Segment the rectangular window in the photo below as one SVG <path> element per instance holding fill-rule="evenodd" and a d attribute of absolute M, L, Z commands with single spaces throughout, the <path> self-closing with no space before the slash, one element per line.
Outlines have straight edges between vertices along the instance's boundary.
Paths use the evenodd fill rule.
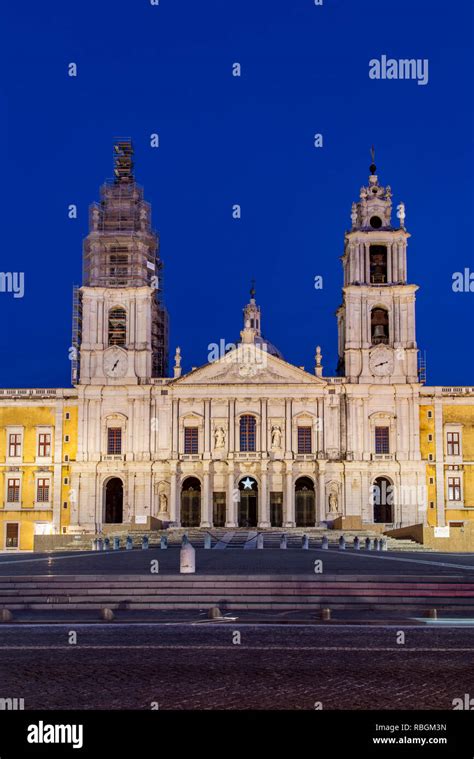
<path fill-rule="evenodd" d="M 43 502 L 46 503 L 49 501 L 49 489 L 50 485 L 49 480 L 50 479 L 42 478 L 37 480 L 37 501 L 41 503 Z"/>
<path fill-rule="evenodd" d="M 12 478 L 7 480 L 7 503 L 18 503 L 20 499 L 20 479 Z"/>
<path fill-rule="evenodd" d="M 312 453 L 312 442 L 311 427 L 307 427 L 300 426 L 298 429 L 298 454 L 308 454 Z"/>
<path fill-rule="evenodd" d="M 452 456 L 460 456 L 460 432 L 447 432 L 447 455 Z"/>
<path fill-rule="evenodd" d="M 10 433 L 9 436 L 9 457 L 21 457 L 21 433 Z"/>
<path fill-rule="evenodd" d="M 389 427 L 375 427 L 375 454 L 387 454 L 390 452 L 389 433 Z"/>
<path fill-rule="evenodd" d="M 111 455 L 120 455 L 122 451 L 122 428 L 108 428 L 107 453 Z"/>
<path fill-rule="evenodd" d="M 197 427 L 184 427 L 184 454 L 198 454 L 199 436 L 199 431 Z"/>
<path fill-rule="evenodd" d="M 448 501 L 461 501 L 461 482 L 460 477 L 449 477 L 448 480 Z"/>
<path fill-rule="evenodd" d="M 51 454 L 51 433 L 40 433 L 38 436 L 38 457 L 49 457 Z"/>
<path fill-rule="evenodd" d="M 240 419 L 240 451 L 245 452 L 254 452 L 256 449 L 256 420 L 254 416 L 250 415 L 243 415 Z"/>
<path fill-rule="evenodd" d="M 283 527 L 283 492 L 270 492 L 270 521 L 272 527 Z"/>
<path fill-rule="evenodd" d="M 226 519 L 226 492 L 213 492 L 213 523 L 214 527 L 224 527 Z"/>
<path fill-rule="evenodd" d="M 19 525 L 16 523 L 7 523 L 6 528 L 6 533 L 5 548 L 18 548 L 19 529 Z"/>

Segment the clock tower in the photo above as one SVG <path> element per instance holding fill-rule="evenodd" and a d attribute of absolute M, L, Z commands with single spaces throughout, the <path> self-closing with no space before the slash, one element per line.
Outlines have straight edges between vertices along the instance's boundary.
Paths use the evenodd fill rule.
<path fill-rule="evenodd" d="M 383 187 L 379 183 L 372 149 L 372 160 L 368 185 L 361 188 L 359 202 L 353 203 L 351 216 L 352 226 L 345 236 L 344 254 L 342 258 L 344 275 L 343 302 L 337 312 L 339 360 L 338 373 L 348 378 L 351 383 L 418 383 L 417 348 L 415 330 L 415 294 L 419 286 L 407 283 L 407 241 L 410 236 L 405 227 L 405 208 L 402 202 L 397 207 L 398 226 L 392 225 L 392 194 L 389 186 Z"/>
<path fill-rule="evenodd" d="M 106 182 L 101 189 L 101 201 L 90 206 L 89 233 L 84 242 L 84 274 L 83 285 L 77 292 L 75 307 L 76 339 L 75 343 L 77 374 L 73 379 L 76 384 L 122 385 L 147 384 L 154 377 L 167 377 L 167 314 L 161 300 L 162 286 L 162 266 L 158 252 L 158 235 L 152 230 L 150 205 L 144 200 L 142 188 L 136 184 L 133 174 L 133 148 L 130 139 L 120 139 L 114 146 L 114 180 Z"/>

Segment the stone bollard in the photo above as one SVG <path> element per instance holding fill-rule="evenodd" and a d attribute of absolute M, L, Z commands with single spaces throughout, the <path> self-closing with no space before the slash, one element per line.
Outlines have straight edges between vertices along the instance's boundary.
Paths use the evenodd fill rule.
<path fill-rule="evenodd" d="M 168 548 L 168 540 L 166 535 L 162 535 L 160 539 L 160 547 L 163 551 L 164 550 Z"/>
<path fill-rule="evenodd" d="M 360 540 L 358 536 L 355 536 L 353 545 L 354 549 L 355 550 L 359 551 L 360 549 Z"/>
<path fill-rule="evenodd" d="M 303 535 L 302 540 L 302 549 L 305 550 L 309 550 L 309 539 L 307 535 Z"/>
<path fill-rule="evenodd" d="M 425 617 L 436 620 L 438 617 L 437 609 L 433 608 L 432 609 L 428 609 L 425 614 Z"/>
<path fill-rule="evenodd" d="M 102 538 L 99 538 L 97 541 L 97 549 L 98 551 L 102 551 L 104 546 L 104 543 Z"/>
<path fill-rule="evenodd" d="M 103 542 L 103 550 L 106 551 L 110 550 L 110 538 L 108 537 L 106 537 Z"/>
<path fill-rule="evenodd" d="M 373 550 L 373 546 L 372 541 L 369 537 L 366 537 L 365 542 L 365 548 L 368 552 L 369 551 Z"/>
<path fill-rule="evenodd" d="M 323 535 L 321 548 L 324 550 L 328 550 L 329 548 L 329 544 L 328 537 Z"/>
<path fill-rule="evenodd" d="M 374 550 L 376 551 L 380 551 L 381 549 L 380 541 L 377 537 L 374 542 Z"/>
<path fill-rule="evenodd" d="M 211 537 L 210 533 L 206 533 L 204 539 L 204 549 L 211 549 Z"/>
<path fill-rule="evenodd" d="M 120 550 L 120 537 L 116 536 L 115 536 L 113 540 L 113 550 Z"/>
<path fill-rule="evenodd" d="M 339 550 L 345 550 L 346 548 L 346 543 L 345 539 L 343 535 L 341 535 L 339 539 L 339 546 L 338 544 Z"/>
<path fill-rule="evenodd" d="M 5 608 L 4 608 L 0 610 L 0 622 L 5 623 L 12 621 L 13 617 L 12 613 L 9 609 Z"/>
<path fill-rule="evenodd" d="M 222 619 L 223 616 L 221 611 L 219 607 L 212 607 L 208 609 L 207 616 L 210 619 Z"/>
<path fill-rule="evenodd" d="M 264 534 L 262 533 L 258 533 L 257 538 L 257 549 L 263 549 L 264 547 Z"/>
<path fill-rule="evenodd" d="M 96 538 L 92 539 L 91 548 L 92 551 L 97 551 L 98 549 L 98 540 L 99 539 Z"/>
<path fill-rule="evenodd" d="M 133 541 L 131 536 L 127 536 L 126 540 L 126 544 L 125 546 L 126 550 L 132 550 L 133 546 Z"/>
<path fill-rule="evenodd" d="M 142 550 L 147 550 L 149 547 L 149 539 L 147 535 L 143 535 L 145 536 L 142 536 Z"/>
<path fill-rule="evenodd" d="M 114 613 L 111 609 L 107 608 L 102 608 L 100 612 L 100 616 L 103 620 L 108 621 L 112 621 L 114 618 Z"/>
<path fill-rule="evenodd" d="M 321 620 L 326 621 L 330 621 L 331 619 L 331 609 L 329 608 L 322 608 L 320 611 L 320 616 Z"/>
<path fill-rule="evenodd" d="M 190 542 L 189 541 L 188 537 L 186 533 L 184 533 L 182 537 L 182 546 L 183 546 Z"/>
<path fill-rule="evenodd" d="M 280 543 L 280 549 L 287 549 L 287 538 L 286 534 L 284 534 L 281 536 Z"/>
<path fill-rule="evenodd" d="M 388 542 L 386 539 L 382 539 L 381 542 L 381 550 L 384 551 L 388 551 Z"/>
<path fill-rule="evenodd" d="M 180 573 L 185 574 L 191 573 L 195 573 L 195 550 L 191 543 L 188 541 L 183 544 L 180 550 Z"/>

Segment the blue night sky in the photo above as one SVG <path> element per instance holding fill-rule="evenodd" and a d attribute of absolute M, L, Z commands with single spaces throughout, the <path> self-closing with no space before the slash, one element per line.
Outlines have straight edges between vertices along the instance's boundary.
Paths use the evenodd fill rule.
<path fill-rule="evenodd" d="M 152 206 L 165 266 L 165 298 L 171 319 L 170 355 L 181 345 L 184 369 L 207 362 L 208 343 L 237 340 L 251 277 L 255 277 L 264 333 L 290 362 L 313 369 L 314 346 L 321 344 L 325 374 L 334 375 L 337 359 L 336 309 L 341 302 L 343 236 L 350 223 L 350 210 L 369 174 L 370 146 L 376 144 L 379 181 L 392 187 L 395 203 L 405 201 L 410 234 L 408 278 L 420 286 L 417 301 L 418 346 L 427 352 L 428 384 L 474 384 L 472 309 L 474 293 L 452 291 L 452 273 L 473 266 L 473 0 L 444 3 L 428 0 L 325 0 L 321 8 L 311 0 L 161 0 L 157 8 L 147 0 L 83 0 L 79 3 L 26 1 L 9 5 L 1 49 L 0 127 L 3 147 L 1 271 L 25 273 L 25 295 L 21 300 L 0 292 L 1 387 L 69 387 L 72 286 L 81 282 L 82 239 L 87 233 L 88 203 L 98 199 L 100 183 L 112 175 L 112 145 L 114 136 L 131 136 L 135 146 L 136 176 Z M 429 59 L 429 82 L 369 80 L 369 60 L 382 57 Z M 68 204 L 78 204 L 78 220 L 67 219 Z M 77 79 L 66 75 L 69 62 L 78 63 Z M 313 147 L 313 134 L 323 133 L 324 148 Z M 314 276 L 323 275 L 324 290 L 314 290 Z M 242 219 L 231 218 L 234 203 L 242 206 Z M 160 148 L 150 148 L 150 134 L 160 135 Z M 241 63 L 242 77 L 232 77 L 232 63 Z"/>

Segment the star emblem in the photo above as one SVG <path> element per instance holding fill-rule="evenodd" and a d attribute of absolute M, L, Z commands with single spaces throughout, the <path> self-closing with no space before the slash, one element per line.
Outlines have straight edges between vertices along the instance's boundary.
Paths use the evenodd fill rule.
<path fill-rule="evenodd" d="M 242 481 L 243 486 L 244 484 L 244 489 L 252 489 L 253 485 L 253 480 L 251 480 L 248 476 L 246 479 Z"/>

